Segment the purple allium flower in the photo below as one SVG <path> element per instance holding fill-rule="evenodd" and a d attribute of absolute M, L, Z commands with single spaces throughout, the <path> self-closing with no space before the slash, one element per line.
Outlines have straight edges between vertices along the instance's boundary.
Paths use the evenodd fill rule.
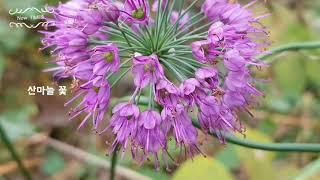
<path fill-rule="evenodd" d="M 227 132 L 233 131 L 237 131 L 241 132 L 241 128 L 235 124 L 238 122 L 233 114 L 233 112 L 224 105 L 217 101 L 216 97 L 212 96 L 209 96 L 204 99 L 200 104 L 199 102 L 199 110 L 198 117 L 200 125 L 205 132 L 210 133 L 215 133 L 222 142 L 224 143 L 224 134 Z"/>
<path fill-rule="evenodd" d="M 175 107 L 178 103 L 180 97 L 179 90 L 173 83 L 168 81 L 169 80 L 162 79 L 156 83 L 156 99 L 158 103 L 166 107 Z"/>
<path fill-rule="evenodd" d="M 159 61 L 157 56 L 153 54 L 154 55 L 146 56 L 142 56 L 134 57 L 133 60 L 133 65 L 132 72 L 134 75 L 134 82 L 136 86 L 142 88 L 146 87 L 149 83 L 156 83 L 160 78 L 161 80 L 164 76 L 164 72 L 162 67 Z"/>
<path fill-rule="evenodd" d="M 204 89 L 201 87 L 200 83 L 197 79 L 193 78 L 191 78 L 186 80 L 180 85 L 180 89 L 181 95 L 186 102 L 190 105 L 194 105 L 197 102 L 206 97 L 206 93 Z"/>
<path fill-rule="evenodd" d="M 202 6 L 202 10 L 205 14 L 211 21 L 216 21 L 220 19 L 218 19 L 225 11 L 225 7 L 233 6 L 227 2 L 227 0 L 205 0 L 205 1 Z"/>
<path fill-rule="evenodd" d="M 96 33 L 102 26 L 102 22 L 103 24 L 104 19 L 103 15 L 98 11 L 93 10 L 89 9 L 90 10 L 84 10 L 79 12 L 78 16 L 80 17 L 83 22 L 82 29 L 83 32 L 90 35 Z"/>
<path fill-rule="evenodd" d="M 187 25 L 187 24 L 190 20 L 190 18 L 189 13 L 186 13 L 179 21 L 179 27 L 183 27 Z M 179 12 L 177 11 L 173 11 L 171 15 L 171 16 L 170 20 L 172 24 L 175 24 L 177 21 L 179 17 Z M 184 13 L 182 10 L 181 14 Z"/>
<path fill-rule="evenodd" d="M 161 117 L 159 113 L 154 111 L 148 110 L 146 111 L 145 111 L 140 114 L 138 122 L 139 126 L 144 128 L 145 129 L 153 129 L 157 126 L 159 126 L 162 120 L 161 121 Z M 149 148 L 145 149 L 148 150 L 148 149 Z"/>
<path fill-rule="evenodd" d="M 110 36 L 106 34 L 100 31 L 100 30 L 104 30 L 105 32 L 105 29 L 104 28 L 100 28 L 97 32 L 91 35 L 91 38 L 97 40 L 102 40 L 100 41 L 107 40 L 109 37 Z"/>
<path fill-rule="evenodd" d="M 113 22 L 117 23 L 120 16 L 120 11 L 116 5 L 110 2 L 105 6 L 104 7 L 103 5 L 101 10 L 103 13 L 105 21 L 109 22 Z"/>
<path fill-rule="evenodd" d="M 229 32 L 229 37 L 236 35 L 242 38 L 248 34 L 252 34 L 259 35 L 262 37 L 268 34 L 264 29 L 265 27 L 261 25 L 258 21 L 268 15 L 264 15 L 257 17 L 253 17 L 253 13 L 247 9 L 257 1 L 253 1 L 245 6 L 241 6 L 241 5 L 237 3 L 233 4 L 229 3 L 225 0 L 207 0 L 203 5 L 202 9 L 208 18 L 213 21 L 217 21 L 218 24 L 223 23 L 225 27 L 220 27 L 220 31 L 223 28 L 225 32 Z"/>
<path fill-rule="evenodd" d="M 100 7 L 100 9 L 104 8 L 99 6 L 105 6 L 102 4 L 97 4 L 94 2 L 85 1 L 81 0 L 74 0 L 65 4 L 61 4 L 58 8 L 55 9 L 54 14 L 56 18 L 53 20 L 49 19 L 49 21 L 54 23 L 56 27 L 63 28 L 75 28 L 84 32 L 85 33 L 90 35 L 95 33 L 101 27 L 104 20 L 103 14 L 99 11 L 94 10 L 99 7 Z"/>
<path fill-rule="evenodd" d="M 152 5 L 152 10 L 153 12 L 157 12 L 158 10 L 158 8 L 159 0 L 155 0 L 153 4 Z M 161 7 L 163 11 L 166 7 L 168 2 L 168 0 L 162 0 L 162 4 Z"/>
<path fill-rule="evenodd" d="M 124 4 L 126 15 L 127 21 L 131 22 L 132 23 L 144 24 L 148 24 L 150 16 L 150 9 L 149 4 L 147 0 L 126 0 Z"/>
<path fill-rule="evenodd" d="M 92 52 L 91 60 L 95 63 L 94 65 L 93 72 L 95 75 L 99 75 L 102 76 L 107 75 L 108 72 L 116 72 L 119 70 L 120 66 L 120 61 L 119 52 L 118 48 L 116 44 L 110 43 L 111 44 L 98 46 L 93 49 L 93 54 Z"/>
<path fill-rule="evenodd" d="M 200 82 L 202 86 L 211 90 L 216 89 L 219 84 L 218 74 L 217 70 L 211 67 L 205 67 L 198 69 L 195 73 L 196 79 Z"/>
<path fill-rule="evenodd" d="M 73 98 L 65 104 L 66 106 L 73 102 L 76 99 L 82 95 L 85 94 L 82 100 L 76 107 L 71 110 L 69 114 L 70 116 L 70 120 L 73 119 L 78 116 L 83 112 L 87 113 L 86 117 L 84 118 L 78 128 L 78 129 L 82 127 L 87 121 L 91 116 L 93 120 L 93 123 L 94 127 L 97 131 L 99 123 L 103 120 L 104 114 L 107 110 L 109 103 L 110 91 L 110 87 L 108 83 L 104 83 L 106 85 L 98 88 L 94 86 L 88 89 L 80 89 L 75 97 Z"/>
<path fill-rule="evenodd" d="M 166 137 L 160 126 L 162 121 L 161 117 L 159 113 L 151 110 L 148 110 L 141 113 L 138 119 L 138 132 L 140 133 L 136 133 L 135 142 L 137 145 L 143 149 L 145 156 L 141 157 L 143 162 L 149 154 L 154 155 L 155 159 L 155 166 L 158 170 L 159 164 L 158 153 L 161 149 L 165 149 L 166 147 L 167 142 Z"/>
<path fill-rule="evenodd" d="M 224 30 L 225 26 L 222 22 L 218 21 L 214 23 L 210 26 L 208 33 L 208 36 L 212 43 L 213 42 L 218 42 L 224 39 Z"/>
<path fill-rule="evenodd" d="M 239 51 L 238 51 L 234 49 L 234 50 L 227 51 L 225 54 L 224 64 L 226 68 L 230 71 L 237 72 L 245 70 L 245 66 L 247 63 L 247 61 L 240 55 Z"/>
<path fill-rule="evenodd" d="M 115 106 L 112 111 L 113 114 L 110 121 L 110 125 L 103 131 L 107 131 L 110 126 L 113 130 L 112 131 L 116 136 L 116 137 L 112 145 L 112 151 L 116 150 L 115 148 L 119 145 L 121 145 L 121 148 L 125 151 L 127 147 L 128 147 L 130 142 L 137 132 L 137 126 L 138 128 L 137 120 L 139 116 L 139 108 L 135 105 L 129 102 L 130 103 L 121 103 Z"/>
<path fill-rule="evenodd" d="M 220 54 L 221 54 L 220 50 L 215 49 L 218 47 L 215 44 L 207 40 L 202 40 L 204 41 L 199 41 L 193 42 L 191 46 L 192 48 L 192 52 L 195 58 L 199 61 L 203 63 L 210 63 L 215 61 L 216 57 Z"/>
<path fill-rule="evenodd" d="M 55 27 L 62 28 L 76 28 L 80 27 L 80 25 L 79 21 L 80 21 L 77 16 L 79 11 L 82 9 L 86 9 L 88 7 L 88 3 L 84 2 L 86 1 L 78 0 L 73 0 L 63 4 L 58 4 L 60 5 L 56 8 L 54 8 L 54 19 L 48 18 L 46 18 L 48 22 L 53 22 Z"/>
<path fill-rule="evenodd" d="M 42 42 L 46 48 L 54 46 L 56 48 L 51 52 L 59 51 L 64 54 L 67 55 L 78 52 L 82 52 L 87 49 L 88 43 L 88 36 L 79 30 L 75 29 L 60 29 L 54 32 L 43 32 L 45 36 L 42 40 Z"/>
<path fill-rule="evenodd" d="M 195 152 L 196 153 L 199 153 L 200 151 L 197 145 L 197 136 L 198 134 L 196 129 L 192 124 L 192 123 L 191 119 L 186 110 L 184 106 L 180 104 L 179 104 L 173 109 L 164 109 L 161 113 L 161 115 L 168 127 L 169 124 L 170 129 L 172 129 L 173 134 L 175 138 L 176 142 L 179 147 L 185 147 L 186 149 L 187 154 L 193 156 Z"/>
<path fill-rule="evenodd" d="M 81 62 L 72 67 L 70 67 L 69 72 L 70 73 L 71 73 L 74 78 L 82 80 L 88 80 L 90 79 L 92 75 L 93 67 L 92 63 L 89 61 L 84 61 L 82 62 Z"/>
<path fill-rule="evenodd" d="M 135 90 L 130 97 L 120 98 L 118 104 L 113 108 L 110 123 L 101 133 L 110 130 L 115 136 L 111 149 L 111 153 L 122 148 L 123 154 L 130 147 L 133 159 L 143 162 L 150 156 L 154 157 L 156 169 L 160 167 L 159 155 L 161 154 L 166 165 L 166 155 L 174 161 L 168 152 L 167 147 L 168 136 L 173 135 L 177 146 L 185 149 L 186 153 L 191 156 L 197 153 L 201 153 L 197 144 L 197 129 L 193 126 L 191 117 L 199 117 L 193 121 L 198 121 L 203 132 L 209 134 L 215 133 L 223 144 L 225 133 L 243 132 L 243 127 L 237 113 L 246 112 L 251 115 L 249 108 L 257 104 L 255 98 L 264 94 L 254 87 L 257 81 L 254 77 L 250 67 L 255 66 L 260 67 L 265 65 L 258 58 L 268 45 L 268 33 L 265 26 L 258 21 L 267 15 L 255 16 L 249 8 L 254 5 L 256 0 L 244 6 L 237 3 L 231 3 L 227 0 L 205 0 L 202 6 L 201 12 L 191 16 L 194 4 L 183 10 L 184 4 L 178 8 L 171 1 L 127 0 L 123 1 L 101 0 L 71 0 L 66 3 L 60 3 L 51 17 L 44 19 L 50 24 L 45 31 L 39 31 L 44 35 L 42 39 L 43 49 L 50 48 L 54 60 L 49 62 L 57 66 L 46 70 L 54 72 L 53 77 L 57 81 L 63 78 L 71 78 L 75 96 L 66 105 L 70 104 L 79 98 L 79 102 L 70 112 L 70 119 L 74 119 L 82 114 L 86 114 L 80 124 L 79 129 L 92 117 L 94 129 L 100 130 L 99 126 L 109 108 L 111 89 L 125 76 L 132 72 Z M 148 108 L 140 114 L 139 107 L 147 104 Z M 153 3 L 151 14 L 149 4 Z M 127 102 L 121 103 L 124 98 Z"/>

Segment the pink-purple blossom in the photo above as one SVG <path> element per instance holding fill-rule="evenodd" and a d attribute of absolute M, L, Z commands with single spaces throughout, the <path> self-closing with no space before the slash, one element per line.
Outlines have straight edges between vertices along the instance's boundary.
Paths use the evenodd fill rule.
<path fill-rule="evenodd" d="M 116 137 L 113 143 L 112 144 L 112 151 L 115 151 L 117 146 L 119 146 L 123 149 L 126 150 L 127 148 L 130 144 L 130 140 L 135 136 L 137 129 L 138 123 L 137 125 L 137 120 L 140 112 L 138 107 L 135 105 L 131 103 L 120 103 L 113 108 L 112 112 L 113 114 L 110 120 L 110 124 L 104 131 L 109 130 L 107 129 L 111 128 Z"/>
<path fill-rule="evenodd" d="M 119 70 L 120 66 L 120 62 L 119 51 L 117 46 L 118 45 L 110 43 L 112 44 L 98 46 L 94 48 L 91 58 L 91 61 L 94 63 L 93 72 L 96 75 L 104 76 L 105 75 L 109 73 L 107 72 L 116 72 Z"/>
<path fill-rule="evenodd" d="M 135 142 L 135 143 L 138 147 L 139 148 L 143 149 L 144 154 L 146 155 L 139 159 L 142 161 L 146 160 L 146 159 L 148 155 L 153 155 L 155 159 L 155 167 L 158 168 L 160 167 L 159 163 L 158 154 L 161 149 L 165 149 L 167 146 L 167 141 L 166 136 L 164 132 L 161 128 L 162 119 L 159 113 L 151 110 L 148 110 L 141 113 L 138 119 L 138 127 L 137 129 L 139 133 L 136 133 Z M 135 156 L 138 156 L 138 153 L 136 153 Z"/>
<path fill-rule="evenodd" d="M 134 23 L 144 24 L 148 24 L 150 19 L 150 9 L 149 4 L 147 0 L 126 0 L 124 4 L 125 12 L 125 17 L 129 22 Z"/>
<path fill-rule="evenodd" d="M 133 60 L 133 65 L 132 72 L 134 75 L 134 82 L 137 87 L 143 88 L 150 84 L 151 83 L 153 84 L 164 77 L 164 72 L 162 67 L 159 61 L 157 56 L 153 54 L 154 55 L 146 56 L 142 56 L 134 57 Z"/>
<path fill-rule="evenodd" d="M 217 56 L 221 54 L 221 51 L 218 49 L 216 49 L 220 46 L 218 46 L 214 43 L 208 40 L 201 40 L 203 41 L 198 41 L 194 42 L 191 44 L 192 50 L 192 52 L 195 58 L 199 61 L 203 63 L 212 63 L 216 60 Z"/>
<path fill-rule="evenodd" d="M 255 66 L 260 67 L 265 65 L 257 58 L 269 44 L 267 28 L 258 21 L 267 15 L 255 17 L 250 7 L 254 5 L 255 1 L 243 6 L 238 3 L 231 3 L 227 0 L 205 0 L 198 15 L 193 16 L 189 9 L 177 8 L 172 0 L 153 1 L 145 0 L 128 0 L 122 1 L 100 0 L 72 0 L 66 3 L 59 4 L 52 16 L 44 18 L 50 25 L 48 29 L 40 31 L 43 36 L 42 41 L 43 45 L 42 49 L 49 49 L 53 59 L 50 63 L 57 65 L 45 71 L 52 71 L 54 80 L 58 81 L 65 78 L 70 78 L 75 95 L 65 105 L 76 104 L 69 113 L 71 120 L 83 116 L 78 128 L 84 127 L 86 123 L 92 119 L 92 125 L 96 131 L 102 133 L 108 131 L 112 132 L 113 136 L 110 153 L 121 150 L 123 154 L 130 149 L 133 158 L 141 163 L 150 157 L 154 159 L 156 169 L 160 167 L 159 155 L 167 162 L 166 156 L 171 158 L 168 148 L 168 140 L 173 136 L 177 147 L 185 150 L 187 155 L 193 156 L 197 153 L 201 153 L 198 143 L 198 132 L 216 135 L 223 144 L 226 133 L 238 132 L 243 133 L 243 128 L 238 113 L 245 112 L 251 115 L 249 108 L 256 104 L 256 97 L 264 95 L 254 86 L 257 82 L 253 75 L 251 67 Z M 132 81 L 133 89 L 132 95 L 119 100 L 115 103 L 114 107 L 109 107 L 111 99 L 111 91 L 118 91 L 113 87 L 127 74 Z M 112 114 L 110 120 L 104 115 L 112 108 Z M 193 125 L 193 121 L 201 125 L 199 130 Z M 105 119 L 108 123 L 107 127 L 102 127 L 102 123 Z"/>
<path fill-rule="evenodd" d="M 156 84 L 156 98 L 158 103 L 166 107 L 174 107 L 178 104 L 180 97 L 180 92 L 178 88 L 171 82 L 167 80 L 163 79 L 160 79 Z"/>

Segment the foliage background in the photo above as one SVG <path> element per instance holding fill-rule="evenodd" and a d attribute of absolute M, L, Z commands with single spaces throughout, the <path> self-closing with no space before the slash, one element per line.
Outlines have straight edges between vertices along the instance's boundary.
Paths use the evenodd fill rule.
<path fill-rule="evenodd" d="M 61 96 L 29 96 L 27 90 L 29 86 L 57 86 L 53 83 L 50 74 L 42 72 L 48 65 L 49 57 L 47 52 L 39 52 L 40 40 L 36 29 L 18 28 L 9 28 L 9 22 L 17 20 L 17 16 L 10 16 L 8 12 L 12 8 L 42 7 L 46 4 L 56 5 L 58 0 L 1 0 L 0 6 L 0 122 L 34 179 L 108 179 L 109 169 L 107 164 L 110 158 L 105 156 L 105 142 L 111 135 L 97 136 L 89 127 L 76 131 L 78 121 L 67 122 L 67 109 L 63 105 L 69 97 Z M 297 142 L 320 143 L 320 50 L 306 50 L 283 53 L 271 59 L 270 67 L 260 70 L 256 70 L 257 76 L 266 79 L 268 83 L 262 83 L 260 88 L 264 90 L 266 96 L 261 101 L 260 106 L 252 113 L 256 116 L 252 119 L 243 119 L 247 127 L 247 139 L 262 142 Z M 171 173 L 164 170 L 158 171 L 153 170 L 152 162 L 140 167 L 126 156 L 118 162 L 126 169 L 132 169 L 142 175 L 155 179 L 175 179 L 179 180 L 198 179 L 237 179 L 242 180 L 282 179 L 320 179 L 320 158 L 318 153 L 307 153 L 269 152 L 241 147 L 231 144 L 221 146 L 216 139 L 202 135 L 199 139 L 202 143 L 201 148 L 208 156 L 204 159 L 201 155 L 191 160 L 186 160 L 172 145 L 171 152 L 179 162 L 180 166 L 171 165 Z M 271 12 L 271 16 L 265 21 L 271 33 L 271 39 L 274 47 L 292 42 L 319 41 L 320 25 L 320 0 L 278 0 L 265 3 L 260 1 L 259 13 L 263 9 Z M 0 141 L 0 179 L 24 179 L 4 145 Z M 114 96 L 120 96 L 131 90 L 131 85 L 128 80 L 121 83 L 121 87 L 114 91 Z M 98 162 L 77 151 L 84 151 L 97 156 Z M 126 179 L 126 172 L 121 169 L 117 174 L 117 179 Z"/>

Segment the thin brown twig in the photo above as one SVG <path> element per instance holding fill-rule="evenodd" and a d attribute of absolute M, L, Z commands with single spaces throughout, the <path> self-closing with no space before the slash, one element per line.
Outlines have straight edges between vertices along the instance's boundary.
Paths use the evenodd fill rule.
<path fill-rule="evenodd" d="M 3 164 L 0 164 L 0 176 L 1 176 L 15 172 L 18 170 L 18 166 L 16 162 L 14 161 L 10 161 Z M 34 158 L 22 160 L 22 162 L 24 165 L 26 169 L 30 169 L 38 166 L 42 163 L 43 159 L 38 157 L 37 157 L 35 158 Z"/>
<path fill-rule="evenodd" d="M 57 140 L 46 136 L 42 134 L 38 134 L 36 138 L 34 139 L 40 138 L 37 140 L 41 139 L 44 140 L 47 144 L 49 146 L 55 149 L 56 150 L 61 152 L 70 156 L 72 156 L 80 160 L 89 164 L 95 165 L 109 170 L 111 169 L 111 164 L 110 162 L 99 157 L 82 150 L 70 145 Z M 152 179 L 148 177 L 138 173 L 134 171 L 119 165 L 117 165 L 116 172 L 116 174 L 131 180 L 149 180 Z"/>

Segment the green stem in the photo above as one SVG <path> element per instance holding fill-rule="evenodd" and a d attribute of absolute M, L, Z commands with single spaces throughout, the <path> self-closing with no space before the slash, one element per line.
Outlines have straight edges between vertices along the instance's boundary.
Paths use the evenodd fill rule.
<path fill-rule="evenodd" d="M 129 46 L 132 47 L 132 46 L 126 35 L 126 34 L 119 25 L 120 24 L 116 24 L 116 25 L 121 33 L 122 33 L 123 36 Z"/>
<path fill-rule="evenodd" d="M 315 49 L 320 48 L 320 42 L 318 41 L 314 41 L 316 42 L 304 42 L 292 43 L 281 46 L 278 47 L 270 50 L 269 53 L 270 54 L 266 54 L 259 57 L 259 59 L 264 60 L 272 56 L 274 56 L 283 52 L 288 51 L 294 51 L 306 49 Z"/>
<path fill-rule="evenodd" d="M 200 68 L 198 67 L 209 66 L 206 64 L 204 64 L 198 61 L 191 58 L 190 58 L 183 56 L 180 55 L 179 58 L 183 59 L 189 63 L 193 65 L 195 65 L 193 66 Z M 179 52 L 177 52 L 176 54 L 178 57 L 179 53 Z M 183 54 L 186 55 L 186 53 Z"/>
<path fill-rule="evenodd" d="M 176 67 L 178 69 L 182 71 L 180 72 L 184 72 L 188 74 L 190 76 L 188 76 L 185 74 L 186 77 L 194 77 L 194 72 L 192 72 L 185 67 L 184 66 L 180 66 L 177 64 L 173 63 L 172 65 Z"/>
<path fill-rule="evenodd" d="M 320 144 L 294 143 L 264 143 L 256 142 L 248 140 L 241 139 L 229 134 L 226 134 L 225 137 L 226 141 L 230 143 L 249 148 L 258 149 L 267 151 L 271 151 L 290 152 L 320 152 Z M 200 125 L 195 121 L 197 120 L 193 119 L 193 125 L 199 129 L 200 129 Z M 215 136 L 217 135 L 213 134 L 211 135 Z"/>
<path fill-rule="evenodd" d="M 123 72 L 112 84 L 110 87 L 113 88 L 126 74 L 132 69 L 130 68 L 129 68 Z"/>
<path fill-rule="evenodd" d="M 114 180 L 115 178 L 116 171 L 117 157 L 117 148 L 116 148 L 112 155 L 111 163 L 110 176 L 110 180 Z"/>
<path fill-rule="evenodd" d="M 144 27 L 147 33 L 147 35 L 149 38 L 149 39 L 151 42 L 152 51 L 156 50 L 155 49 L 155 45 L 153 40 L 153 36 L 151 34 L 149 30 L 149 27 L 145 26 Z"/>
<path fill-rule="evenodd" d="M 168 29 L 164 36 L 163 41 L 159 44 L 161 44 L 161 47 L 164 43 L 166 39 L 167 40 L 170 36 L 175 36 L 173 35 L 177 33 L 175 33 L 180 21 L 191 9 L 197 2 L 198 0 L 193 1 L 188 7 L 187 7 L 183 13 L 179 12 L 179 17 L 175 23 Z"/>
<path fill-rule="evenodd" d="M 201 12 L 197 14 L 189 20 L 191 23 L 187 25 L 183 26 L 183 28 L 178 31 L 178 33 L 173 37 L 177 37 L 182 34 L 187 30 L 188 30 L 192 27 L 199 23 L 207 18 L 208 17 L 204 16 L 193 22 L 193 18 L 197 18 L 195 17 L 202 15 L 202 12 Z"/>
<path fill-rule="evenodd" d="M 170 71 L 172 71 L 176 76 L 180 82 L 185 81 L 183 80 L 187 79 L 187 77 L 183 75 L 179 72 L 180 71 L 176 69 L 167 62 L 164 59 L 160 58 L 160 61 L 163 62 L 164 66 Z"/>
<path fill-rule="evenodd" d="M 165 45 L 169 46 L 177 44 L 182 44 L 188 41 L 193 40 L 199 40 L 203 39 L 201 40 L 208 38 L 205 36 L 190 36 L 186 37 L 180 38 L 171 42 Z"/>
<path fill-rule="evenodd" d="M 193 66 L 189 63 L 180 59 L 179 58 L 179 57 L 172 56 L 168 56 L 164 55 L 163 57 L 165 57 L 169 59 L 173 59 L 175 61 L 181 62 L 180 63 L 185 65 L 195 71 L 197 70 L 197 68 Z M 174 61 L 173 63 L 175 63 Z"/>
<path fill-rule="evenodd" d="M 212 24 L 212 22 L 210 22 L 206 24 L 201 26 L 186 34 L 183 36 L 187 37 L 194 34 L 195 33 L 199 31 L 203 31 L 202 30 L 207 28 L 211 26 Z M 203 33 L 205 33 L 204 31 Z"/>
<path fill-rule="evenodd" d="M 148 108 L 151 109 L 151 105 L 153 100 L 152 96 L 153 96 L 152 84 L 150 84 L 149 93 L 149 97 Z"/>
<path fill-rule="evenodd" d="M 16 162 L 18 166 L 18 167 L 25 178 L 25 179 L 29 180 L 33 179 L 32 178 L 30 174 L 24 166 L 21 160 L 21 159 L 15 150 L 13 145 L 11 143 L 4 129 L 3 128 L 1 122 L 0 124 L 0 136 L 2 141 L 7 148 L 10 153 L 12 157 Z"/>
<path fill-rule="evenodd" d="M 139 41 L 139 39 L 135 37 L 133 37 L 128 33 L 125 31 L 123 31 L 123 33 L 120 31 L 122 30 L 116 31 L 117 30 L 104 31 L 103 29 L 104 32 L 114 36 L 122 38 L 122 40 L 124 37 L 124 35 L 122 34 L 125 33 L 129 35 L 130 36 L 127 36 L 128 39 L 127 40 L 126 39 L 123 40 L 125 40 L 127 41 L 128 40 L 129 40 L 130 38 L 131 42 L 132 42 L 137 46 L 141 46 L 141 47 L 143 46 L 143 42 Z"/>

